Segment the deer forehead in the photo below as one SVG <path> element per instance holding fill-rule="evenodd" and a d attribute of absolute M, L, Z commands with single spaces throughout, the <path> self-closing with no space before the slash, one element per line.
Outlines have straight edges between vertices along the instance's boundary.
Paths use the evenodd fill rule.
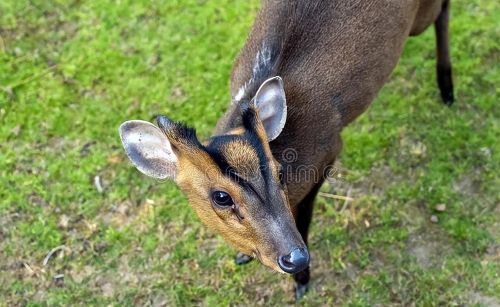
<path fill-rule="evenodd" d="M 250 144 L 246 142 L 238 140 L 226 143 L 221 146 L 220 151 L 231 168 L 233 168 L 240 176 L 247 177 L 254 177 L 260 175 L 260 162 L 259 157 L 255 148 Z"/>

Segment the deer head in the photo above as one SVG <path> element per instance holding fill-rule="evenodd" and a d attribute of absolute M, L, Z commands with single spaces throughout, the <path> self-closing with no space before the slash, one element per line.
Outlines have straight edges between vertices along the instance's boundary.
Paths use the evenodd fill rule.
<path fill-rule="evenodd" d="M 305 269 L 309 262 L 309 253 L 296 227 L 288 200 L 284 174 L 280 164 L 272 155 L 269 143 L 280 135 L 286 120 L 286 102 L 282 78 L 275 77 L 264 81 L 251 101 L 241 104 L 238 114 L 240 125 L 224 134 L 213 137 L 203 144 L 199 142 L 193 129 L 163 116 L 157 118 L 158 127 L 148 122 L 135 120 L 123 123 L 119 129 L 122 142 L 128 156 L 137 169 L 148 176 L 160 179 L 172 179 L 185 194 L 202 222 L 219 233 L 229 242 L 241 252 L 256 257 L 265 265 L 279 272 L 295 273 Z"/>

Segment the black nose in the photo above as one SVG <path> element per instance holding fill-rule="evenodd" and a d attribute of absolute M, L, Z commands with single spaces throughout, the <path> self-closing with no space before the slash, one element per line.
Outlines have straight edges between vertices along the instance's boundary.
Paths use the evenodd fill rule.
<path fill-rule="evenodd" d="M 296 248 L 290 252 L 290 254 L 278 257 L 278 263 L 280 268 L 284 271 L 288 273 L 296 273 L 306 269 L 309 264 L 310 257 L 307 248 Z"/>

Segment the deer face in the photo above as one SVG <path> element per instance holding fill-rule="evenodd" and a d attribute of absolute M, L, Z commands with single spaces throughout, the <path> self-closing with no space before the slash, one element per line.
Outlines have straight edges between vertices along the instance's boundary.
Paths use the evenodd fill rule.
<path fill-rule="evenodd" d="M 188 198 L 192 206 L 202 222 L 219 233 L 241 252 L 257 257 L 263 264 L 279 272 L 296 273 L 306 268 L 309 261 L 308 251 L 295 225 L 288 200 L 284 177 L 281 166 L 271 153 L 269 142 L 280 134 L 286 119 L 286 106 L 282 80 L 277 76 L 264 82 L 251 102 L 241 110 L 241 126 L 224 135 L 215 136 L 203 145 L 198 141 L 194 130 L 162 116 L 157 119 L 158 127 L 143 121 L 128 121 L 121 125 L 120 134 L 126 153 L 135 166 L 145 174 L 158 179 L 173 179 Z"/>

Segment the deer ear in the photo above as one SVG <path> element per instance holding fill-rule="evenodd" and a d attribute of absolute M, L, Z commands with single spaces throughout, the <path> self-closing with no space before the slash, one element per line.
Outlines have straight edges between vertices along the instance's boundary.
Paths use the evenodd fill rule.
<path fill-rule="evenodd" d="M 258 90 L 253 100 L 259 113 L 259 117 L 263 124 L 269 141 L 276 139 L 282 131 L 285 125 L 287 114 L 287 108 L 284 87 L 283 80 L 278 76 L 265 80 Z"/>
<path fill-rule="evenodd" d="M 172 179 L 176 176 L 177 162 L 177 158 L 173 151 L 170 143 L 166 135 L 157 127 L 149 122 L 137 120 L 134 120 L 125 122 L 120 126 L 119 131 L 122 143 L 127 155 L 137 169 L 146 175 L 159 179 Z"/>

